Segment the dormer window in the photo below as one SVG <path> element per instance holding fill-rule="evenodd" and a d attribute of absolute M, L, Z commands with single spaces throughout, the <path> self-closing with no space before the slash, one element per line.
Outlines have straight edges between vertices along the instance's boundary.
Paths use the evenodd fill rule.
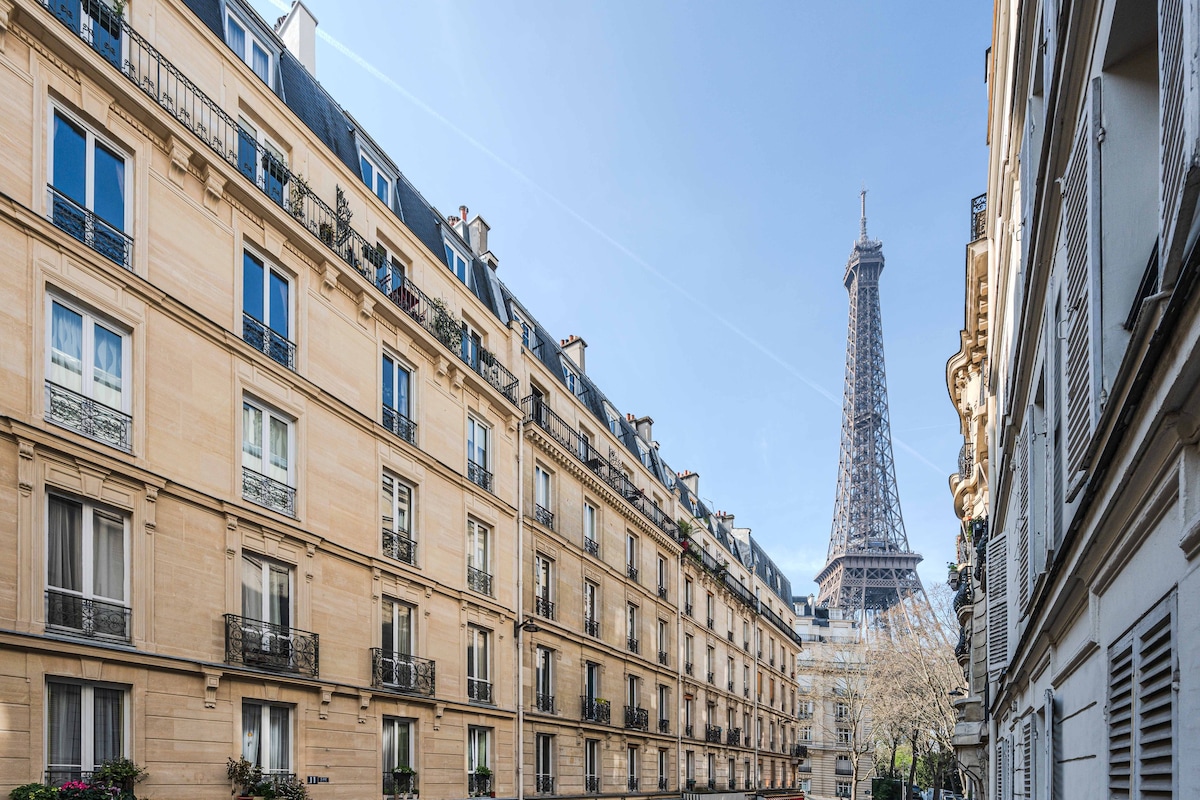
<path fill-rule="evenodd" d="M 520 326 L 522 334 L 522 344 L 526 347 L 531 347 L 531 340 L 532 331 L 531 327 L 520 314 L 514 311 L 512 315 L 513 320 Z"/>
<path fill-rule="evenodd" d="M 444 242 L 447 267 L 465 284 L 467 283 L 468 260 L 454 247 L 448 241 Z"/>
<path fill-rule="evenodd" d="M 620 435 L 619 424 L 619 417 L 615 408 L 606 402 L 604 405 L 604 411 L 608 427 L 614 435 Z"/>
<path fill-rule="evenodd" d="M 573 395 L 577 395 L 581 394 L 582 386 L 578 375 L 572 367 L 569 366 L 564 359 L 562 365 L 563 376 L 568 389 Z"/>
<path fill-rule="evenodd" d="M 365 152 L 360 152 L 360 161 L 362 177 L 369 188 L 382 200 L 385 205 L 391 206 L 391 197 L 392 181 Z"/>
<path fill-rule="evenodd" d="M 272 62 L 271 53 L 247 27 L 232 14 L 226 14 L 226 31 L 227 43 L 231 48 L 268 86 L 272 85 Z"/>

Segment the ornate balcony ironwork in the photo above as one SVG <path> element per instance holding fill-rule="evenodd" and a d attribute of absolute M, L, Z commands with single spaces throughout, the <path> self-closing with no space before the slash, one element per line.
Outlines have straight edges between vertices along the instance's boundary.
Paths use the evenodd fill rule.
<path fill-rule="evenodd" d="M 727 631 L 727 640 L 731 643 L 735 642 L 734 641 L 734 634 L 732 630 L 728 630 L 730 631 Z"/>
<path fill-rule="evenodd" d="M 961 663 L 965 663 L 969 656 L 971 641 L 971 636 L 967 626 L 965 625 L 960 628 L 960 636 L 955 647 L 955 655 L 957 660 Z"/>
<path fill-rule="evenodd" d="M 374 687 L 429 696 L 435 695 L 436 664 L 434 661 L 410 655 L 392 652 L 381 648 L 371 648 L 372 670 L 372 683 Z"/>
<path fill-rule="evenodd" d="M 645 708 L 630 706 L 625 706 L 625 728 L 647 731 L 649 726 L 648 717 L 648 712 Z"/>
<path fill-rule="evenodd" d="M 727 691 L 732 692 L 734 691 L 734 681 L 732 680 L 728 680 L 727 683 Z"/>
<path fill-rule="evenodd" d="M 716 782 L 715 778 L 711 777 L 707 781 L 707 786 L 710 791 L 715 791 L 716 787 Z"/>
<path fill-rule="evenodd" d="M 553 776 L 549 775 L 540 774 L 535 776 L 535 789 L 537 794 L 553 794 L 555 781 Z"/>
<path fill-rule="evenodd" d="M 585 619 L 584 623 L 585 627 L 585 633 L 590 636 L 595 637 L 599 637 L 600 633 L 600 624 L 598 619 Z"/>
<path fill-rule="evenodd" d="M 285 337 L 267 326 L 247 313 L 243 313 L 243 340 L 273 360 L 291 370 L 295 371 L 295 359 L 296 345 Z"/>
<path fill-rule="evenodd" d="M 110 260 L 127 269 L 132 270 L 133 239 L 121 230 L 107 222 L 95 213 L 74 201 L 53 186 L 48 186 L 48 217 L 54 225 Z"/>
<path fill-rule="evenodd" d="M 639 781 L 638 777 L 634 776 L 629 776 L 627 780 L 627 787 L 629 791 L 639 791 Z"/>
<path fill-rule="evenodd" d="M 468 699 L 475 702 L 490 704 L 494 704 L 493 686 L 491 682 L 486 680 L 476 678 L 468 677 L 467 681 Z"/>
<path fill-rule="evenodd" d="M 552 530 L 554 529 L 554 513 L 539 504 L 535 504 L 535 518 L 537 522 Z"/>
<path fill-rule="evenodd" d="M 584 545 L 584 550 L 589 554 L 593 556 L 599 556 L 599 543 L 594 539 L 585 537 L 583 541 Z"/>
<path fill-rule="evenodd" d="M 538 691 L 536 694 L 535 703 L 536 710 L 540 712 L 554 714 L 556 709 L 555 695 Z"/>
<path fill-rule="evenodd" d="M 955 595 L 952 603 L 953 609 L 956 613 L 969 606 L 974 603 L 975 597 L 973 586 L 969 576 L 962 578 L 958 590 Z"/>
<path fill-rule="evenodd" d="M 601 699 L 590 698 L 585 695 L 580 697 L 581 705 L 581 720 L 603 724 L 609 724 L 611 721 L 611 707 L 609 701 Z"/>
<path fill-rule="evenodd" d="M 587 775 L 585 778 L 585 791 L 590 794 L 595 794 L 600 792 L 600 780 L 598 776 L 594 775 Z"/>
<path fill-rule="evenodd" d="M 468 588 L 478 593 L 490 596 L 492 595 L 493 579 L 491 574 L 480 569 L 468 565 L 467 570 L 467 580 Z"/>
<path fill-rule="evenodd" d="M 686 778 L 684 785 L 685 791 L 691 792 L 695 790 L 696 786 L 696 778 Z"/>
<path fill-rule="evenodd" d="M 627 639 L 627 649 L 632 653 L 637 654 L 639 651 L 639 641 L 636 637 L 628 636 Z"/>
<path fill-rule="evenodd" d="M 44 785 L 49 787 L 58 788 L 68 782 L 80 782 L 90 785 L 95 777 L 95 771 L 66 766 L 67 767 L 56 767 L 46 770 L 44 774 Z"/>
<path fill-rule="evenodd" d="M 385 405 L 382 412 L 383 426 L 391 432 L 411 444 L 416 445 L 416 437 L 417 423 L 398 411 Z"/>
<path fill-rule="evenodd" d="M 319 636 L 314 633 L 281 626 L 232 614 L 225 614 L 225 659 L 227 663 L 238 664 L 276 672 L 294 673 L 319 678 Z"/>
<path fill-rule="evenodd" d="M 661 718 L 658 719 L 657 728 L 658 732 L 664 734 L 670 734 L 670 723 L 669 719 Z"/>
<path fill-rule="evenodd" d="M 292 517 L 296 516 L 295 501 L 295 489 L 279 481 L 243 466 L 243 477 L 242 492 L 245 499 L 256 504 Z"/>
<path fill-rule="evenodd" d="M 46 624 L 50 627 L 69 631 L 75 634 L 130 642 L 130 608 L 118 604 L 84 597 L 58 589 L 46 589 Z"/>
<path fill-rule="evenodd" d="M 987 193 L 974 197 L 971 201 L 971 212 L 970 241 L 975 241 L 986 236 L 987 232 L 987 220 L 986 216 L 987 204 Z"/>
<path fill-rule="evenodd" d="M 803 744 L 796 744 L 792 746 L 791 755 L 798 758 L 807 758 L 809 753 L 808 746 Z"/>
<path fill-rule="evenodd" d="M 661 665 L 666 666 L 668 665 L 669 657 L 668 652 L 660 650 L 658 653 L 658 663 Z"/>
<path fill-rule="evenodd" d="M 694 731 L 694 727 L 692 723 L 688 723 L 684 725 L 683 734 L 685 737 L 692 738 Z"/>
<path fill-rule="evenodd" d="M 705 730 L 705 742 L 721 744 L 722 738 L 722 729 L 720 726 L 706 725 Z"/>
<path fill-rule="evenodd" d="M 384 554 L 393 559 L 411 565 L 415 565 L 415 558 L 418 544 L 403 531 L 394 531 L 384 528 L 382 532 L 382 544 Z"/>
<path fill-rule="evenodd" d="M 386 771 L 383 773 L 382 794 L 389 796 L 396 795 L 408 797 L 419 795 L 419 787 L 416 773 L 406 773 Z"/>
<path fill-rule="evenodd" d="M 47 421 L 76 432 L 95 440 L 127 452 L 131 451 L 132 416 L 54 383 L 45 381 L 45 412 Z"/>
<path fill-rule="evenodd" d="M 715 672 L 709 671 L 707 674 L 707 682 L 710 684 L 715 684 Z"/>
<path fill-rule="evenodd" d="M 482 775 L 472 772 L 468 774 L 468 794 L 470 797 L 487 796 L 492 790 L 492 775 Z"/>
<path fill-rule="evenodd" d="M 667 599 L 667 587 L 660 584 L 657 588 L 657 594 L 660 599 Z"/>
<path fill-rule="evenodd" d="M 971 477 L 974 467 L 974 446 L 969 443 L 964 443 L 961 448 L 958 459 L 958 473 L 960 481 L 964 481 Z"/>
<path fill-rule="evenodd" d="M 715 623 L 714 619 L 712 617 L 708 617 L 706 621 L 706 625 L 708 629 L 713 630 Z"/>
<path fill-rule="evenodd" d="M 684 667 L 684 672 L 688 675 L 693 675 L 693 671 L 694 667 L 693 663 L 689 661 L 690 662 L 685 662 Z"/>
<path fill-rule="evenodd" d="M 690 602 L 685 602 L 684 607 L 684 614 L 690 617 L 694 616 L 693 611 L 693 604 Z"/>
<path fill-rule="evenodd" d="M 547 598 L 542 596 L 535 596 L 535 613 L 545 618 L 553 620 L 555 617 L 555 603 L 551 601 Z"/>
<path fill-rule="evenodd" d="M 627 564 L 627 576 L 632 580 L 637 582 L 639 571 L 637 566 L 633 564 Z"/>
<path fill-rule="evenodd" d="M 729 728 L 726 732 L 726 743 L 731 746 L 741 746 L 741 734 L 742 732 L 740 728 Z"/>
<path fill-rule="evenodd" d="M 489 492 L 493 492 L 494 477 L 492 473 L 473 461 L 468 460 L 467 469 L 467 477 L 472 482 Z"/>
<path fill-rule="evenodd" d="M 669 779 L 664 776 L 658 778 L 658 791 L 667 791 L 669 787 Z"/>

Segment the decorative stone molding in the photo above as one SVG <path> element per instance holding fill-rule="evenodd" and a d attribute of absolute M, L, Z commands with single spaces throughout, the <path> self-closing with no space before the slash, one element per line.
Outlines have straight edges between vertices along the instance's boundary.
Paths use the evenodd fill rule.
<path fill-rule="evenodd" d="M 6 33 L 12 25 L 15 18 L 15 3 L 11 0 L 0 0 L 0 53 L 5 52 L 5 43 Z"/>
<path fill-rule="evenodd" d="M 216 671 L 210 671 L 206 670 L 204 673 L 205 683 L 205 695 L 204 704 L 206 708 L 216 708 L 216 694 L 219 687 L 221 677 L 223 673 Z"/>
<path fill-rule="evenodd" d="M 19 440 L 18 482 L 20 493 L 25 496 L 29 496 L 34 488 L 34 458 L 35 450 L 32 441 Z"/>
<path fill-rule="evenodd" d="M 326 260 L 323 263 L 321 271 L 321 285 L 320 289 L 323 296 L 327 298 L 338 285 L 339 271 L 332 263 Z"/>
<path fill-rule="evenodd" d="M 328 719 L 329 713 L 329 707 L 331 703 L 333 690 L 333 686 L 322 686 L 320 689 L 321 704 L 319 710 L 319 717 L 322 721 Z"/>
<path fill-rule="evenodd" d="M 205 186 L 203 199 L 205 207 L 211 212 L 216 213 L 222 201 L 226 182 L 224 177 L 220 175 L 218 170 L 214 169 L 211 164 L 205 164 L 202 173 Z"/>
<path fill-rule="evenodd" d="M 188 172 L 188 167 L 193 150 L 185 145 L 177 137 L 169 136 L 166 144 L 170 160 L 169 178 L 171 182 L 182 188 Z"/>
<path fill-rule="evenodd" d="M 373 694 L 363 691 L 359 691 L 359 701 L 358 724 L 366 724 L 367 720 L 367 715 L 366 713 L 369 708 Z"/>

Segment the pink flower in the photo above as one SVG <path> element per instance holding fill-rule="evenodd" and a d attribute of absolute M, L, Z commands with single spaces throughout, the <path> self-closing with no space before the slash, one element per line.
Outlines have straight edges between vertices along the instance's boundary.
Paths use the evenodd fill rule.
<path fill-rule="evenodd" d="M 85 790 L 89 788 L 89 785 L 80 781 L 67 781 L 61 787 L 62 789 Z"/>

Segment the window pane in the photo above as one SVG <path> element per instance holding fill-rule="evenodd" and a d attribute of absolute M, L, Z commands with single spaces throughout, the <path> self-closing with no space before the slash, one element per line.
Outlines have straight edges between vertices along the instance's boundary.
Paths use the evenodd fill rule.
<path fill-rule="evenodd" d="M 245 32 L 241 25 L 231 17 L 227 18 L 227 36 L 228 44 L 241 59 L 245 58 L 246 51 L 245 46 Z"/>
<path fill-rule="evenodd" d="M 411 417 L 409 403 L 409 384 L 410 376 L 407 370 L 402 367 L 398 367 L 395 371 L 395 404 L 394 408 L 399 412 L 407 417 Z"/>
<path fill-rule="evenodd" d="M 119 230 L 125 230 L 125 160 L 101 145 L 96 146 L 94 167 L 95 171 L 93 191 L 93 209 L 97 215 Z"/>
<path fill-rule="evenodd" d="M 285 338 L 289 338 L 289 323 L 288 284 L 285 278 L 273 270 L 270 274 L 270 325 L 271 329 Z"/>
<path fill-rule="evenodd" d="M 243 555 L 242 604 L 242 615 L 249 619 L 259 620 L 263 619 L 263 573 L 262 562 L 247 555 Z"/>
<path fill-rule="evenodd" d="M 396 652 L 403 655 L 412 655 L 412 649 L 412 615 L 411 610 L 407 605 L 396 604 L 394 608 L 395 620 L 395 642 Z"/>
<path fill-rule="evenodd" d="M 116 409 L 122 409 L 122 339 L 120 335 L 99 325 L 94 325 L 93 384 L 93 398 L 102 403 Z"/>
<path fill-rule="evenodd" d="M 270 592 L 268 609 L 269 615 L 267 621 L 285 628 L 290 628 L 290 570 L 277 564 L 268 565 L 269 572 Z"/>
<path fill-rule="evenodd" d="M 245 467 L 260 473 L 263 472 L 262 455 L 262 447 L 263 435 L 262 418 L 263 412 L 259 409 L 244 402 L 243 409 L 243 463 Z"/>
<path fill-rule="evenodd" d="M 268 474 L 271 478 L 284 483 L 288 483 L 288 427 L 286 423 L 275 417 L 269 415 L 270 425 L 270 466 Z"/>
<path fill-rule="evenodd" d="M 243 261 L 243 311 L 260 322 L 265 321 L 264 312 L 264 268 L 262 262 L 246 251 Z"/>
<path fill-rule="evenodd" d="M 249 129 L 239 122 L 238 137 L 238 159 L 237 166 L 239 171 L 253 182 L 257 179 L 257 144 L 255 132 Z"/>
<path fill-rule="evenodd" d="M 410 518 L 411 490 L 407 485 L 400 482 L 396 482 L 395 487 L 395 516 L 396 530 L 406 532 L 410 532 Z"/>
<path fill-rule="evenodd" d="M 124 548 L 124 526 L 122 520 L 104 512 L 96 511 L 93 516 L 93 592 L 94 596 L 120 601 L 124 600 L 124 585 L 125 581 L 124 568 L 125 561 Z"/>
<path fill-rule="evenodd" d="M 53 184 L 57 190 L 82 206 L 86 204 L 86 138 L 83 130 L 56 112 L 54 119 L 53 146 Z"/>
<path fill-rule="evenodd" d="M 382 395 L 382 403 L 384 407 L 395 409 L 394 401 L 395 367 L 393 361 L 385 354 L 382 358 L 382 374 L 383 378 Z"/>
<path fill-rule="evenodd" d="M 288 772 L 290 763 L 290 711 L 286 708 L 273 706 L 269 708 L 270 724 L 270 747 L 269 760 L 267 768 L 272 771 L 281 772 Z"/>
<path fill-rule="evenodd" d="M 51 354 L 50 381 L 77 392 L 82 392 L 82 316 L 55 302 L 52 306 Z"/>
<path fill-rule="evenodd" d="M 243 744 L 242 749 L 242 756 L 256 766 L 261 766 L 261 734 L 262 708 L 259 704 L 244 703 L 242 713 Z"/>
<path fill-rule="evenodd" d="M 363 180 L 369 187 L 372 186 L 373 182 L 374 171 L 372 166 L 365 156 L 360 156 L 360 166 Z"/>
<path fill-rule="evenodd" d="M 377 195 L 385 204 L 389 204 L 390 188 L 390 181 L 381 174 L 377 174 L 376 179 L 375 190 Z"/>
<path fill-rule="evenodd" d="M 123 710 L 123 693 L 120 689 L 94 688 L 94 746 L 93 763 L 98 765 L 122 756 Z"/>
<path fill-rule="evenodd" d="M 80 504 L 56 497 L 50 497 L 48 511 L 48 564 L 47 581 L 49 586 L 82 593 L 82 538 L 81 534 L 82 508 Z"/>
<path fill-rule="evenodd" d="M 270 83 L 270 58 L 268 53 L 256 42 L 252 42 L 252 46 L 251 66 L 254 72 L 265 82 Z"/>
<path fill-rule="evenodd" d="M 81 700 L 82 686 L 71 684 L 48 683 L 48 695 L 47 762 L 50 767 L 63 766 L 82 767 L 82 704 Z"/>

